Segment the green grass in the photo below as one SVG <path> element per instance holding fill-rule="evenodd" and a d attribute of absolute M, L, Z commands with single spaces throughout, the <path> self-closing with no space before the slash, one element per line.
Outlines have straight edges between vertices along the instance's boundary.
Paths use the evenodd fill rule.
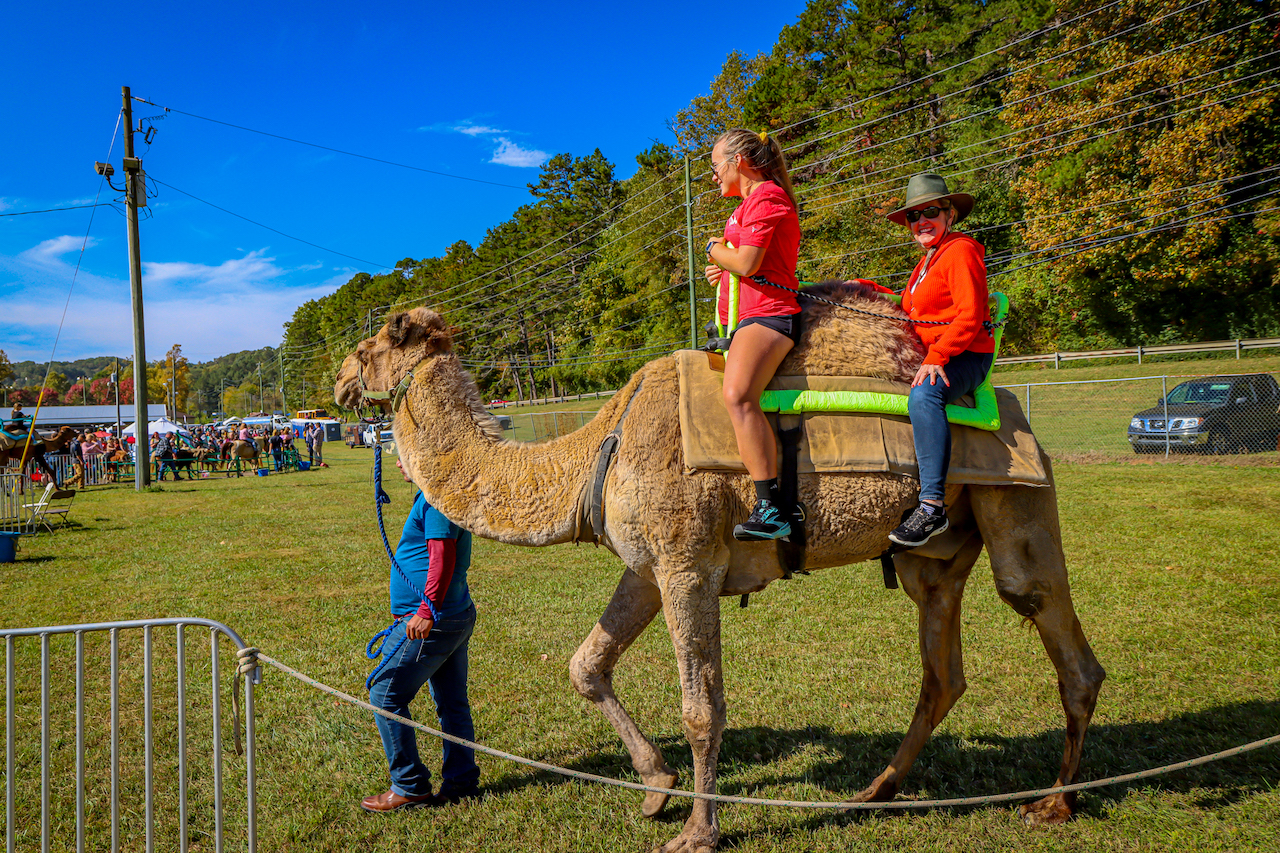
<path fill-rule="evenodd" d="M 1193 757 L 1280 732 L 1280 571 L 1280 471 L 1227 462 L 1195 465 L 1057 465 L 1066 549 L 1081 623 L 1109 675 L 1085 746 L 1084 778 L 1110 776 Z M 363 643 L 385 624 L 387 567 L 370 507 L 370 451 L 327 445 L 328 471 L 175 484 L 142 496 L 125 487 L 96 489 L 78 496 L 71 529 L 23 541 L 19 562 L 0 567 L 0 624 L 18 626 L 183 615 L 223 620 L 265 652 L 337 688 L 360 696 L 368 669 Z M 861 788 L 889 760 L 910 719 L 920 680 L 914 608 L 901 592 L 883 589 L 878 564 L 866 563 L 772 585 L 742 610 L 732 598 L 722 604 L 729 725 L 721 757 L 722 792 L 789 799 L 839 799 Z M 260 850 L 642 850 L 675 836 L 690 807 L 673 801 L 668 819 L 643 821 L 636 793 L 578 784 L 481 756 L 485 800 L 445 810 L 374 817 L 357 810 L 360 797 L 386 788 L 385 764 L 372 718 L 269 669 L 257 694 Z M 750 851 L 903 850 L 1273 850 L 1280 846 L 1280 749 L 1270 749 L 1141 784 L 1085 794 L 1079 819 L 1048 832 L 1023 829 L 1008 807 L 848 817 L 752 807 L 722 809 L 723 849 Z M 622 566 L 611 554 L 589 546 L 520 549 L 477 540 L 470 578 L 480 615 L 471 655 L 471 690 L 479 740 L 501 749 L 593 773 L 635 778 L 612 727 L 568 685 L 567 662 L 611 595 Z M 1037 638 L 995 594 L 984 557 L 972 576 L 962 626 L 969 690 L 926 747 L 905 786 L 906 797 L 957 797 L 1039 787 L 1052 782 L 1061 755 L 1063 723 L 1053 673 Z M 624 657 L 616 672 L 620 697 L 687 783 L 691 759 L 680 726 L 678 682 L 669 639 L 659 618 Z M 18 849 L 38 844 L 38 640 L 18 644 Z M 207 633 L 193 630 L 188 641 L 193 850 L 211 850 Z M 72 641 L 51 638 L 55 840 L 71 846 L 73 809 Z M 158 849 L 175 849 L 176 793 L 172 631 L 156 631 Z M 90 850 L 107 848 L 105 639 L 87 640 Z M 140 640 L 124 638 L 126 846 L 142 847 Z M 230 653 L 222 648 L 231 850 L 240 848 L 244 761 L 230 753 Z M 396 482 L 387 524 L 396 531 L 410 502 L 410 486 Z M 438 767 L 438 745 L 423 740 L 427 762 Z M 424 720 L 434 719 L 425 695 L 415 706 Z"/>

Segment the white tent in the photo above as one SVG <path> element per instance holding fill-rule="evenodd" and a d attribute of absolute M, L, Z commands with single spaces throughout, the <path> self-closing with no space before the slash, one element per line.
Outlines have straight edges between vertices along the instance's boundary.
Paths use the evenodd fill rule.
<path fill-rule="evenodd" d="M 174 422 L 163 416 L 162 417 L 148 424 L 148 434 L 173 433 L 179 433 L 183 435 L 190 436 L 190 432 L 182 425 Z M 136 431 L 136 421 L 126 427 L 121 431 L 126 435 L 134 435 Z"/>

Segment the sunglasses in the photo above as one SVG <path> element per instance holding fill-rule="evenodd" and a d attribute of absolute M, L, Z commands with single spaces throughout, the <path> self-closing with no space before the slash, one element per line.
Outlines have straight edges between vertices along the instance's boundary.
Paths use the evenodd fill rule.
<path fill-rule="evenodd" d="M 939 216 L 941 212 L 950 208 L 950 202 L 944 202 L 937 205 L 930 206 L 920 210 L 911 210 L 906 212 L 904 216 L 907 223 L 914 223 L 920 220 L 921 216 L 927 219 L 933 219 Z"/>

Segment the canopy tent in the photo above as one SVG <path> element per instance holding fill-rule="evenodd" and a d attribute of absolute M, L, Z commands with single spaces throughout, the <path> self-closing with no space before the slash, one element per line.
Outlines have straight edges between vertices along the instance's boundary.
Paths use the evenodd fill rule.
<path fill-rule="evenodd" d="M 190 436 L 190 432 L 182 425 L 174 422 L 163 416 L 147 425 L 148 434 L 173 433 L 177 433 L 186 436 Z M 134 435 L 136 432 L 136 421 L 125 427 L 122 431 L 125 435 Z"/>

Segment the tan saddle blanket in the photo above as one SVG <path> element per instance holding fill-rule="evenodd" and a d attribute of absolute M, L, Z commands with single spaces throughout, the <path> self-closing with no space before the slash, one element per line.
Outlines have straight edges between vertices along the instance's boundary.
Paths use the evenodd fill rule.
<path fill-rule="evenodd" d="M 803 437 L 799 446 L 798 473 L 892 473 L 918 479 L 911 424 L 906 417 L 857 413 L 808 413 L 793 417 L 803 418 Z M 1037 442 L 1015 396 L 1002 389 L 996 389 L 1001 428 L 994 432 L 952 425 L 952 453 L 947 482 L 957 484 L 1050 486 Z M 745 471 L 738 453 L 734 431 L 722 399 L 723 356 L 690 349 L 677 352 L 680 389 L 679 416 L 686 471 Z M 907 384 L 865 377 L 825 376 L 776 376 L 767 388 L 778 390 L 836 390 L 908 393 Z"/>

